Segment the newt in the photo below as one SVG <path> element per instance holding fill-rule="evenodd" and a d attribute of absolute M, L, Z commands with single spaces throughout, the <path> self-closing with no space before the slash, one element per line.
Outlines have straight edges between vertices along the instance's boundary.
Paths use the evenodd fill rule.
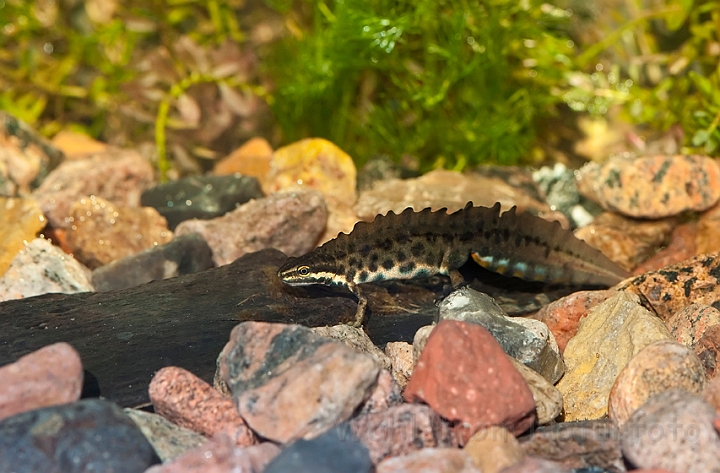
<path fill-rule="evenodd" d="M 448 214 L 445 208 L 434 212 L 428 208 L 416 213 L 411 207 L 398 214 L 391 211 L 385 215 L 379 215 L 371 222 L 358 222 L 350 234 L 343 234 L 302 256 L 290 258 L 278 271 L 278 277 L 288 285 L 297 286 L 318 284 L 346 288 L 358 298 L 358 305 L 354 326 L 361 326 L 365 316 L 367 300 L 360 287 L 364 283 L 389 280 L 423 278 L 439 274 L 449 276 L 454 288 L 464 282 L 458 270 L 470 257 L 481 266 L 503 275 L 555 284 L 611 287 L 629 276 L 627 272 L 596 249 L 576 237 L 557 222 L 551 222 L 527 213 L 517 213 L 515 207 L 501 214 L 499 202 L 492 207 L 474 207 L 470 201 L 464 209 Z"/>

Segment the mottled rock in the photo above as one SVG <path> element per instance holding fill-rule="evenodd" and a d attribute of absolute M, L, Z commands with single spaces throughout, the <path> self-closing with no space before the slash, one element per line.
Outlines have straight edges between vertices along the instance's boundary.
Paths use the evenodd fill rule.
<path fill-rule="evenodd" d="M 155 412 L 177 425 L 190 429 L 203 435 L 209 437 L 219 433 L 225 434 L 240 446 L 248 446 L 257 442 L 255 436 L 238 413 L 232 400 L 213 389 L 210 385 L 184 369 L 176 367 L 167 367 L 158 371 L 153 378 L 149 387 L 149 393 Z"/>
<path fill-rule="evenodd" d="M 97 471 L 120 473 L 135 473 L 143 471 L 160 461 L 152 447 L 130 418 L 115 404 L 99 399 L 89 399 L 73 403 L 33 410 L 0 421 L 0 471 L 22 473 L 67 473 Z"/>
<path fill-rule="evenodd" d="M 404 394 L 405 401 L 426 403 L 442 416 L 456 424 L 455 431 L 458 441 L 462 446 L 480 428 L 496 425 L 500 425 L 517 434 L 527 430 L 535 421 L 535 405 L 531 391 L 500 346 L 486 329 L 474 324 L 451 320 L 442 320 L 433 330 L 420 357 Z"/>
<path fill-rule="evenodd" d="M 309 440 L 299 439 L 288 446 L 265 468 L 264 473 L 284 473 L 288 472 L 301 473 L 317 473 L 344 472 L 369 473 L 373 471 L 373 465 L 367 449 L 357 438 L 346 423 L 333 428 L 319 436 Z"/>
<path fill-rule="evenodd" d="M 254 322 L 244 322 L 234 328 L 221 356 L 221 374 L 231 390 L 239 412 L 251 428 L 264 438 L 283 443 L 298 439 L 315 437 L 348 418 L 353 412 L 370 394 L 381 369 L 370 356 L 356 351 L 338 342 L 319 336 L 303 326 Z"/>
<path fill-rule="evenodd" d="M 510 359 L 514 366 L 523 377 L 531 391 L 535 402 L 537 418 L 537 424 L 542 425 L 550 423 L 562 413 L 563 407 L 563 400 L 562 395 L 556 387 L 538 373 L 513 358 Z"/>
<path fill-rule="evenodd" d="M 189 429 L 181 427 L 169 421 L 160 415 L 130 408 L 126 408 L 122 411 L 129 417 L 130 417 L 150 443 L 162 462 L 168 462 L 183 454 L 188 451 L 198 447 L 207 442 L 207 438 Z"/>
<path fill-rule="evenodd" d="M 16 255 L 6 273 L 0 279 L 0 301 L 29 297 L 49 293 L 66 293 L 89 292 L 93 291 L 93 286 L 90 281 L 90 271 L 72 257 L 43 238 L 35 238 L 27 246 Z"/>
<path fill-rule="evenodd" d="M 231 175 L 229 176 L 193 176 L 167 183 L 157 185 L 144 191 L 141 197 L 141 202 L 143 206 L 155 208 L 167 221 L 169 229 L 174 229 L 180 222 L 194 218 L 206 220 L 221 216 L 252 199 L 263 198 L 263 193 L 257 179 L 253 177 Z"/>
<path fill-rule="evenodd" d="M 401 389 L 390 372 L 383 368 L 379 373 L 376 385 L 373 388 L 369 397 L 364 402 L 355 414 L 359 415 L 381 412 L 393 406 L 403 403 Z"/>
<path fill-rule="evenodd" d="M 547 203 L 553 208 L 564 214 L 572 224 L 573 228 L 583 227 L 591 223 L 594 217 L 594 213 L 601 209 L 578 192 L 574 170 L 568 168 L 561 163 L 556 163 L 553 167 L 544 166 L 532 173 L 533 179 L 546 196 Z"/>
<path fill-rule="evenodd" d="M 241 146 L 219 161 L 215 165 L 212 172 L 216 175 L 227 175 L 238 174 L 255 177 L 262 180 L 270 170 L 270 163 L 272 159 L 273 149 L 266 139 L 259 137 L 255 137 L 250 139 Z"/>
<path fill-rule="evenodd" d="M 358 192 L 362 192 L 371 189 L 375 182 L 391 179 L 400 179 L 412 177 L 418 177 L 420 172 L 401 167 L 402 165 L 393 161 L 388 155 L 375 155 L 368 160 L 357 172 L 357 184 Z"/>
<path fill-rule="evenodd" d="M 720 205 L 717 204 L 701 214 L 697 222 L 697 228 L 695 240 L 695 252 L 692 256 L 696 254 L 706 254 L 720 252 Z"/>
<path fill-rule="evenodd" d="M 153 466 L 144 473 L 262 473 L 271 460 L 277 456 L 280 451 L 278 446 L 269 442 L 242 448 L 237 446 L 230 438 L 224 435 L 219 435 L 198 447 L 183 454 L 167 464 Z"/>
<path fill-rule="evenodd" d="M 24 412 L 40 408 L 77 401 L 80 397 L 83 383 L 83 369 L 79 355 L 71 345 L 62 342 L 47 346 L 22 357 L 13 363 L 0 367 L 0 420 Z"/>
<path fill-rule="evenodd" d="M 37 234 L 47 224 L 41 209 L 35 200 L 26 198 L 16 198 L 0 197 L 0 240 L 2 244 L 0 248 L 0 276 L 4 274 L 19 251 L 23 249 L 26 241 L 33 240 Z"/>
<path fill-rule="evenodd" d="M 430 325 L 424 326 L 417 330 L 413 338 L 413 358 L 414 364 L 417 364 L 417 360 L 419 359 L 420 355 L 426 344 L 430 334 L 435 327 L 435 325 Z"/>
<path fill-rule="evenodd" d="M 701 395 L 706 402 L 713 406 L 716 411 L 720 412 L 720 378 L 716 377 L 708 380 L 703 391 Z"/>
<path fill-rule="evenodd" d="M 384 369 L 391 370 L 391 361 L 387 355 L 375 345 L 362 328 L 355 327 L 345 324 L 330 326 L 310 328 L 314 333 L 322 337 L 330 338 L 336 340 L 353 349 L 361 353 L 365 353 L 369 355 Z"/>
<path fill-rule="evenodd" d="M 619 158 L 611 159 L 602 164 L 592 162 L 585 165 L 577 174 L 579 192 L 606 208 L 631 217 L 642 218 L 659 218 L 676 215 L 687 210 L 702 211 L 714 205 L 720 197 L 720 169 L 714 159 L 706 156 L 694 155 L 684 155 L 668 156 L 661 155 L 627 159 Z"/>
<path fill-rule="evenodd" d="M 70 216 L 70 209 L 77 200 L 91 196 L 100 197 L 118 206 L 139 207 L 142 190 L 151 186 L 154 179 L 154 172 L 149 162 L 135 151 L 110 148 L 83 160 L 65 161 L 50 173 L 33 195 L 38 202 L 52 226 L 58 228 L 69 229 L 74 223 L 66 219 Z"/>
<path fill-rule="evenodd" d="M 497 473 L 504 468 L 511 466 L 523 460 L 525 454 L 515 436 L 505 429 L 501 427 L 490 427 L 480 430 L 473 435 L 463 449 L 472 457 L 475 466 L 483 473 Z"/>
<path fill-rule="evenodd" d="M 564 372 L 564 364 L 552 334 L 544 323 L 532 319 L 514 318 L 509 318 L 490 296 L 472 289 L 466 286 L 453 292 L 439 304 L 439 320 L 458 320 L 474 323 L 484 327 L 493 335 L 506 353 L 539 373 L 553 383 L 557 382 L 562 376 Z"/>
<path fill-rule="evenodd" d="M 201 234 L 213 251 L 213 260 L 217 266 L 228 264 L 245 254 L 268 248 L 276 248 L 291 256 L 297 256 L 312 250 L 325 227 L 327 216 L 326 206 L 321 194 L 315 191 L 299 190 L 294 192 L 274 194 L 264 198 L 248 202 L 223 216 L 209 220 L 186 220 L 176 227 L 176 236 L 195 232 Z"/>
<path fill-rule="evenodd" d="M 629 271 L 656 253 L 657 248 L 663 245 L 669 240 L 672 230 L 677 224 L 677 220 L 673 218 L 652 221 L 636 220 L 612 213 L 606 212 L 595 218 L 593 222 L 575 232 L 576 237 L 583 240 L 593 247 L 598 249 L 610 259 Z"/>
<path fill-rule="evenodd" d="M 403 473 L 407 472 L 418 473 L 480 473 L 480 470 L 476 468 L 470 455 L 464 450 L 445 448 L 426 448 L 401 456 L 389 458 L 377 465 L 376 473 Z"/>
<path fill-rule="evenodd" d="M 707 378 L 711 379 L 717 376 L 720 365 L 720 325 L 713 325 L 706 330 L 694 346 L 693 349 L 702 363 L 705 369 Z"/>
<path fill-rule="evenodd" d="M 691 349 L 677 342 L 670 340 L 660 340 L 645 347 L 634 356 L 618 376 L 611 390 L 608 403 L 610 418 L 620 426 L 624 424 L 632 414 L 636 410 L 650 397 L 660 392 L 675 388 L 682 389 L 695 393 L 700 393 L 705 385 L 705 368 Z"/>
<path fill-rule="evenodd" d="M 139 208 L 116 205 L 102 198 L 93 196 L 81 199 L 71 206 L 68 220 L 70 225 L 66 235 L 66 243 L 72 250 L 77 259 L 92 269 L 151 247 L 169 242 L 174 235 L 168 230 L 165 219 L 154 209 L 147 207 Z"/>
<path fill-rule="evenodd" d="M 694 303 L 698 303 L 713 306 L 720 298 L 720 253 L 705 255 L 700 255 L 680 263 L 666 267 L 660 270 L 646 273 L 636 277 L 620 287 L 619 289 L 641 295 L 644 304 L 665 321 L 677 312 Z"/>
<path fill-rule="evenodd" d="M 692 304 L 677 312 L 666 321 L 666 325 L 670 332 L 677 341 L 682 344 L 692 348 L 709 327 L 720 324 L 720 311 L 713 307 L 703 304 Z"/>
<path fill-rule="evenodd" d="M 579 291 L 545 305 L 535 314 L 529 317 L 545 323 L 554 336 L 561 354 L 563 353 L 568 341 L 576 335 L 580 321 L 586 316 L 591 308 L 606 300 L 617 293 L 613 290 L 600 290 L 596 291 Z"/>
<path fill-rule="evenodd" d="M 670 390 L 654 395 L 630 417 L 621 430 L 621 444 L 625 456 L 635 467 L 651 469 L 655 468 L 678 472 L 693 473 L 719 472 L 717 459 L 720 458 L 720 440 L 713 426 L 713 421 L 716 415 L 715 410 L 699 396 L 683 390 Z"/>
<path fill-rule="evenodd" d="M 542 458 L 556 462 L 567 468 L 578 468 L 601 467 L 613 472 L 621 472 L 625 471 L 617 426 L 607 420 L 595 421 L 567 422 L 541 427 L 531 434 L 520 439 L 521 446 L 527 455 Z"/>
<path fill-rule="evenodd" d="M 663 248 L 639 265 L 633 270 L 633 274 L 639 275 L 649 271 L 654 271 L 673 264 L 679 263 L 700 253 L 708 253 L 708 251 L 698 252 L 696 240 L 699 238 L 698 231 L 698 225 L 694 222 L 690 222 L 678 226 L 674 228 L 671 234 L 669 243 Z"/>
<path fill-rule="evenodd" d="M 413 346 L 406 342 L 387 342 L 385 349 L 385 353 L 391 361 L 391 371 L 399 386 L 404 389 L 410 379 L 414 367 L 413 354 Z"/>
<path fill-rule="evenodd" d="M 612 386 L 618 374 L 641 349 L 655 341 L 672 338 L 661 320 L 639 305 L 638 297 L 621 291 L 618 294 L 595 307 L 582 322 L 576 336 L 569 341 L 564 354 L 567 372 L 557 385 L 563 395 L 566 421 L 600 418 L 607 414 L 607 401 Z"/>
<path fill-rule="evenodd" d="M 578 471 L 564 467 L 558 463 L 540 458 L 526 456 L 522 461 L 506 468 L 502 470 L 502 473 L 602 473 L 602 472 L 579 470 Z"/>
<path fill-rule="evenodd" d="M 135 254 L 113 261 L 92 271 L 92 283 L 96 291 L 101 292 L 123 289 L 146 283 L 155 280 L 165 279 L 206 270 L 213 267 L 212 252 L 204 239 L 199 234 L 192 233 L 178 236 L 166 244 L 152 247 Z"/>
<path fill-rule="evenodd" d="M 456 442 L 450 426 L 440 416 L 427 406 L 403 404 L 391 407 L 384 411 L 357 416 L 348 423 L 357 437 L 367 448 L 373 463 L 376 464 L 385 458 L 403 455 L 415 450 L 438 447 L 456 447 Z"/>

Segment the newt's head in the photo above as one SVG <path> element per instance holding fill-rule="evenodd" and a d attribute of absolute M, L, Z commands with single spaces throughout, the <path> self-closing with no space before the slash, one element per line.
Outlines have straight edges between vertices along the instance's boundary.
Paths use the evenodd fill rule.
<path fill-rule="evenodd" d="M 289 258 L 285 264 L 281 266 L 278 272 L 278 277 L 285 283 L 292 286 L 298 286 L 320 284 L 330 286 L 348 286 L 344 275 L 337 271 L 334 264 L 315 257 L 311 253 L 300 257 Z"/>

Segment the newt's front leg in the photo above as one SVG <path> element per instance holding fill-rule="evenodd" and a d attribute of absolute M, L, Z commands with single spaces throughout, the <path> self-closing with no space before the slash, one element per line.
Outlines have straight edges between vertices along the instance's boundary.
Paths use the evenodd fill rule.
<path fill-rule="evenodd" d="M 368 301 L 366 296 L 362 292 L 359 285 L 353 283 L 349 283 L 348 288 L 358 299 L 358 304 L 354 322 L 351 325 L 354 327 L 361 327 L 364 320 Z"/>

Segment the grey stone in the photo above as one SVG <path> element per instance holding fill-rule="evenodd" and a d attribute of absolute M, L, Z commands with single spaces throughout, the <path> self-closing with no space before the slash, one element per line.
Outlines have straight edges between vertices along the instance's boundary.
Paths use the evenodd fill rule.
<path fill-rule="evenodd" d="M 159 415 L 139 410 L 128 408 L 124 408 L 124 413 L 130 417 L 150 443 L 163 463 L 170 461 L 184 453 L 207 442 L 207 438 L 189 429 L 176 425 Z"/>

